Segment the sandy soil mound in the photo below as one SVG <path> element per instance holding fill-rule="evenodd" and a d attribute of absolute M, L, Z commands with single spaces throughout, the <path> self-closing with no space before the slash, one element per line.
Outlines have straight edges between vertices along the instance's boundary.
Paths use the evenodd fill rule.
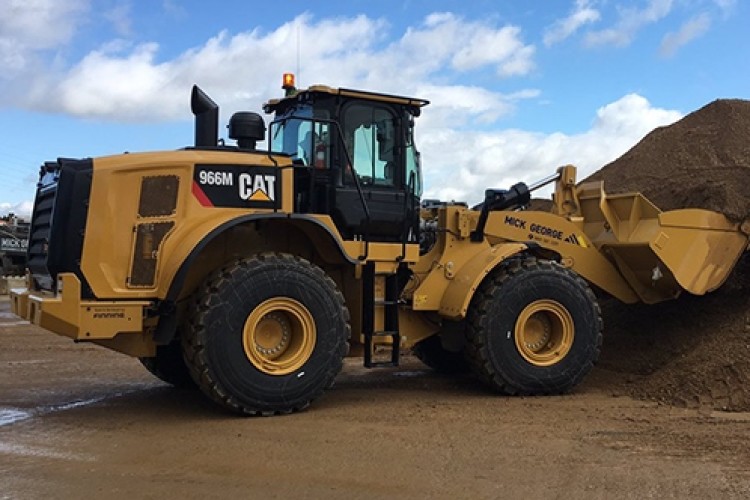
<path fill-rule="evenodd" d="M 685 294 L 677 300 L 654 305 L 624 305 L 614 299 L 603 301 L 602 305 L 605 322 L 605 340 L 599 366 L 604 369 L 626 374 L 624 392 L 636 398 L 657 400 L 669 404 L 685 407 L 730 411 L 750 411 L 750 278 L 750 258 L 745 258 L 730 282 L 714 293 L 701 297 Z"/>
<path fill-rule="evenodd" d="M 606 191 L 610 193 L 640 191 L 662 210 L 682 208 L 705 208 L 725 213 L 731 220 L 740 221 L 750 215 L 750 119 L 750 101 L 733 99 L 729 100 L 716 100 L 669 126 L 655 129 L 624 155 L 592 175 L 585 180 L 604 180 Z"/>
<path fill-rule="evenodd" d="M 549 212 L 552 210 L 553 204 L 552 199 L 540 198 L 532 198 L 529 203 L 528 210 L 536 211 Z"/>
<path fill-rule="evenodd" d="M 656 305 L 626 306 L 614 300 L 604 303 L 605 341 L 601 363 L 603 368 L 629 374 L 626 392 L 634 397 L 659 400 L 669 404 L 732 411 L 750 411 L 750 257 L 746 254 L 726 284 L 719 290 L 704 297 L 685 295 L 678 300 Z M 604 167 L 586 180 L 604 180 L 607 193 L 640 191 L 662 210 L 682 208 L 704 208 L 722 212 L 735 222 L 750 217 L 750 100 L 717 100 L 688 115 L 673 125 L 656 129 L 620 158 Z"/>

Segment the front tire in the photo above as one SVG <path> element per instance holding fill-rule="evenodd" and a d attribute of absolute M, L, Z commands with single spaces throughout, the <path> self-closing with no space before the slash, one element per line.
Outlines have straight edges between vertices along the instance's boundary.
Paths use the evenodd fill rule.
<path fill-rule="evenodd" d="M 602 325 L 600 309 L 593 293 L 586 283 L 574 273 L 556 263 L 529 258 L 524 260 L 514 259 L 484 281 L 472 300 L 468 316 L 467 341 L 467 355 L 473 371 L 493 389 L 506 394 L 533 395 L 565 393 L 576 386 L 592 368 L 598 357 L 602 342 Z"/>
<path fill-rule="evenodd" d="M 191 373 L 203 392 L 222 406 L 236 412 L 249 415 L 267 415 L 287 413 L 303 409 L 332 385 L 343 364 L 343 358 L 347 352 L 350 333 L 349 314 L 342 295 L 331 278 L 321 269 L 305 260 L 288 254 L 262 254 L 228 266 L 209 279 L 199 291 L 183 347 Z"/>

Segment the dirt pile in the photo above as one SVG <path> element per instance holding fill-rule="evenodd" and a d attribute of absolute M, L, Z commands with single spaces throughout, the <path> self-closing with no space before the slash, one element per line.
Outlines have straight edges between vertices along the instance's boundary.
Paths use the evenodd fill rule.
<path fill-rule="evenodd" d="M 604 344 L 599 367 L 626 375 L 622 392 L 638 399 L 654 400 L 683 407 L 728 411 L 750 411 L 750 286 L 736 287 L 729 283 L 725 287 L 704 297 L 685 295 L 676 300 L 654 305 L 624 305 L 612 299 L 602 304 L 605 326 Z M 746 259 L 743 274 L 750 277 L 750 259 Z"/>
<path fill-rule="evenodd" d="M 644 137 L 637 145 L 613 162 L 605 166 L 585 180 L 604 180 L 607 193 L 640 191 L 661 210 L 684 208 L 704 208 L 721 212 L 734 221 L 741 221 L 750 215 L 750 101 L 735 99 L 716 100 L 669 126 L 657 128 Z"/>
<path fill-rule="evenodd" d="M 603 368 L 626 374 L 625 392 L 631 396 L 684 406 L 733 411 L 750 411 L 750 256 L 746 254 L 726 284 L 719 290 L 704 297 L 685 295 L 678 300 L 656 305 L 626 306 L 613 300 L 604 304 L 605 340 L 601 363 Z M 604 167 L 586 180 L 604 180 L 607 193 L 640 191 L 662 210 L 685 208 L 704 208 L 721 212 L 736 222 L 750 217 L 750 100 L 717 100 L 690 114 L 672 125 L 654 130 L 623 156 Z"/>

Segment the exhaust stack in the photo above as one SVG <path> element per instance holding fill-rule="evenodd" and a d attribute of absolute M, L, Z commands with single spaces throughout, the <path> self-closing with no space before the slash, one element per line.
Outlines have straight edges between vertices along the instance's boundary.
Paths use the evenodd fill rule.
<path fill-rule="evenodd" d="M 204 92 L 195 84 L 192 89 L 191 100 L 191 108 L 192 112 L 195 116 L 195 147 L 216 147 L 218 143 L 218 132 L 219 106 Z"/>

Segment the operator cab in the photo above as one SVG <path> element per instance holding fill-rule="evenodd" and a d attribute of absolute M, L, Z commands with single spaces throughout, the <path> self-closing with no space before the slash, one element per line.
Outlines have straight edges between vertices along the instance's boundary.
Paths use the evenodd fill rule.
<path fill-rule="evenodd" d="M 264 111 L 276 114 L 270 126 L 270 151 L 291 155 L 295 166 L 295 213 L 330 214 L 345 239 L 366 238 L 377 241 L 416 241 L 422 185 L 419 156 L 413 140 L 414 118 L 419 116 L 421 107 L 428 104 L 427 100 L 322 86 L 314 86 L 298 92 L 285 74 L 286 97 L 266 103 Z"/>

